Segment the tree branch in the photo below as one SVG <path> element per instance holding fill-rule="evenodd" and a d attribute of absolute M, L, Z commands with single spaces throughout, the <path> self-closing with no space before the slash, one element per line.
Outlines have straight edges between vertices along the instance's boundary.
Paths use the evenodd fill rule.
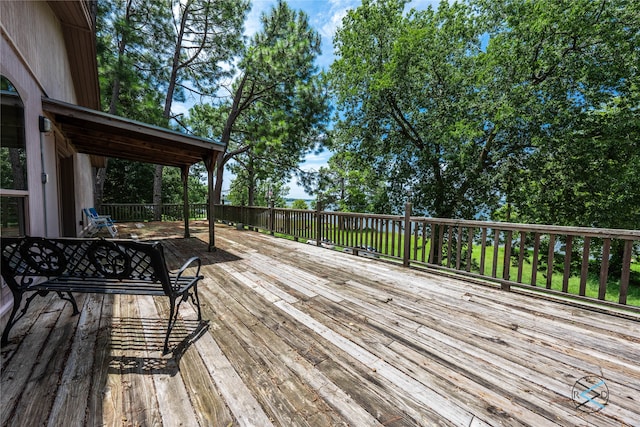
<path fill-rule="evenodd" d="M 425 144 L 417 131 L 409 121 L 405 117 L 392 94 L 388 93 L 386 97 L 389 104 L 391 108 L 390 112 L 393 119 L 400 127 L 401 133 L 414 143 L 418 149 L 422 150 L 425 148 Z"/>

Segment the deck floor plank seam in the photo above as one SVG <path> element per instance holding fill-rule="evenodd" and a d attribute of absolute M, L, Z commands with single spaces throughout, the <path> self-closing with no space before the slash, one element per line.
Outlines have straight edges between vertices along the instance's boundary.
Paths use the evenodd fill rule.
<path fill-rule="evenodd" d="M 97 336 L 97 331 L 101 316 L 103 298 L 96 295 L 91 295 L 86 298 L 78 320 L 78 327 L 64 371 L 62 375 L 51 412 L 48 416 L 48 426 L 54 426 L 63 424 L 72 425 L 83 425 L 86 412 L 77 409 L 87 407 L 90 394 L 92 373 L 94 372 L 94 357 L 90 349 L 94 349 Z"/>
<path fill-rule="evenodd" d="M 226 287 L 215 290 L 217 299 L 229 310 L 223 321 L 235 324 L 235 331 L 239 334 L 238 337 L 256 364 L 264 367 L 267 374 L 267 380 L 272 382 L 274 387 L 282 392 L 286 398 L 279 405 L 293 405 L 289 413 L 298 413 L 298 418 L 289 420 L 280 420 L 281 425 L 293 425 L 303 421 L 307 425 L 331 425 L 332 422 L 322 421 L 323 416 L 331 416 L 331 412 L 327 406 L 319 400 L 315 390 L 299 377 L 295 369 L 283 360 L 287 352 L 293 351 L 288 346 L 258 319 L 253 316 L 234 296 L 229 293 L 229 289 L 233 287 L 233 283 L 228 283 Z M 340 419 L 333 421 L 341 423 Z M 264 402 L 268 399 L 260 399 Z M 268 390 L 269 386 L 263 389 Z"/>
<path fill-rule="evenodd" d="M 314 336 L 304 325 L 297 324 L 294 319 L 284 313 L 276 316 L 281 320 L 278 324 L 271 325 L 279 336 L 287 335 L 283 331 L 289 329 L 291 333 L 288 338 L 284 338 L 297 352 L 301 357 L 305 357 L 305 348 L 313 347 L 316 341 L 318 346 L 326 347 L 326 343 L 318 342 Z M 341 360 L 345 364 L 354 364 L 356 361 L 349 355 L 340 351 L 339 348 L 327 354 L 332 361 Z M 316 358 L 312 357 L 307 360 L 317 367 L 323 364 L 327 358 Z M 257 310 L 258 304 L 246 304 L 248 309 Z M 372 368 L 365 368 L 365 371 L 370 374 Z M 384 389 L 384 395 L 389 393 L 389 389 Z M 401 414 L 391 418 L 392 420 L 405 414 Z M 246 295 L 239 291 L 243 298 L 246 299 Z M 378 403 L 384 403 L 381 397 Z M 264 319 L 258 311 L 257 315 Z M 432 418 L 431 421 L 437 420 L 437 418 Z M 353 388 L 349 388 L 348 394 Z M 295 338 L 290 337 L 295 334 Z M 367 397 L 371 400 L 371 395 Z M 348 360 L 344 361 L 345 357 Z M 387 394 L 387 401 L 389 397 Z"/>
<path fill-rule="evenodd" d="M 171 359 L 167 359 L 173 370 L 179 370 L 196 418 L 200 426 L 210 426 L 217 425 L 226 426 L 234 424 L 234 418 L 218 387 L 209 372 L 200 352 L 192 351 L 183 351 L 178 348 L 179 354 Z M 175 327 L 174 338 L 177 332 L 182 332 L 181 338 L 188 341 L 182 342 L 170 341 L 170 345 L 181 346 L 187 346 L 192 343 L 192 339 L 197 340 L 202 333 L 206 333 L 209 323 L 197 324 L 197 312 L 191 304 L 184 303 L 180 310 L 183 319 L 189 323 L 183 326 L 179 322 Z M 165 298 L 153 298 L 158 312 L 162 319 L 168 318 L 168 306 Z M 182 254 L 179 259 L 185 259 Z M 177 356 L 179 360 L 173 360 Z M 193 328 L 188 331 L 188 327 Z M 192 337 L 195 332 L 196 336 Z"/>
<path fill-rule="evenodd" d="M 169 342 L 174 354 L 161 355 L 170 304 L 165 299 L 150 296 L 76 295 L 82 314 L 71 317 L 71 305 L 53 293 L 33 299 L 28 315 L 18 321 L 1 353 L 0 425 L 14 427 L 65 424 L 119 427 L 138 425 L 231 426 L 433 426 L 572 426 L 627 427 L 637 425 L 640 417 L 640 321 L 545 298 L 535 298 L 515 288 L 512 293 L 424 270 L 402 268 L 394 262 L 362 257 L 227 226 L 216 226 L 216 252 L 208 252 L 207 227 L 192 228 L 192 239 L 177 238 L 180 225 L 168 227 L 165 236 L 147 233 L 157 226 L 153 222 L 133 230 L 140 238 L 162 240 L 169 267 L 179 267 L 179 261 L 195 255 L 201 257 L 203 279 L 198 286 L 204 322 L 199 322 L 192 300 L 183 302 Z M 571 392 L 577 378 L 595 374 L 605 381 L 610 393 L 607 405 L 596 413 L 583 412 Z"/>
<path fill-rule="evenodd" d="M 95 347 L 86 349 L 88 357 L 92 359 L 93 370 L 85 415 L 85 420 L 84 425 L 92 426 L 101 424 L 108 425 L 105 421 L 105 405 L 106 407 L 111 399 L 107 398 L 111 395 L 110 382 L 115 384 L 115 377 L 109 374 L 112 357 L 112 340 L 114 305 L 115 295 L 104 295 L 100 296 L 96 295 L 102 301 L 100 317 L 97 331 L 96 332 Z"/>

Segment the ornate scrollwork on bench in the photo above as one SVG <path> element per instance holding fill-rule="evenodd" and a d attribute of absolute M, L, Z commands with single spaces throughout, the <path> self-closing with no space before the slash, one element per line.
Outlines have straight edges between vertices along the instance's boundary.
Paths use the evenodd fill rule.
<path fill-rule="evenodd" d="M 170 312 L 163 352 L 168 353 L 168 342 L 171 331 L 177 320 L 179 305 L 190 298 L 197 309 L 199 321 L 202 317 L 196 285 L 203 278 L 200 274 L 200 259 L 196 257 L 189 259 L 176 274 L 167 269 L 162 245 L 158 242 L 148 243 L 125 240 L 77 239 L 66 238 L 50 239 L 35 237 L 18 238 L 1 238 L 1 251 L 2 275 L 14 296 L 14 304 L 6 327 L 2 335 L 2 345 L 7 344 L 10 329 L 27 312 L 30 302 L 37 296 L 55 292 L 63 299 L 71 302 L 74 315 L 79 312 L 72 292 L 167 296 L 170 301 Z M 191 266 L 196 267 L 196 274 L 187 276 L 184 271 Z M 24 306 L 20 312 L 23 297 L 28 294 Z"/>

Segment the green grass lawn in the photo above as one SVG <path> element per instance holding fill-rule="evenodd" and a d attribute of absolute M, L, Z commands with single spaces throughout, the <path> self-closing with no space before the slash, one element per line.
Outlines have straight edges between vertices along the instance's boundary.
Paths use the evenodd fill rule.
<path fill-rule="evenodd" d="M 345 230 L 335 231 L 329 228 L 324 228 L 324 236 L 334 241 L 337 250 L 342 250 L 346 247 L 359 246 L 374 246 L 382 256 L 386 256 L 396 259 L 402 259 L 404 255 L 404 235 L 397 233 L 386 234 L 369 230 L 362 231 L 356 230 Z M 416 244 L 416 239 L 412 235 L 410 245 L 410 260 L 421 262 L 428 261 L 430 246 L 430 239 L 422 248 L 423 240 L 419 237 Z M 598 298 L 599 282 L 599 272 L 590 272 L 586 283 L 585 296 L 593 298 Z M 605 300 L 617 303 L 619 299 L 620 279 L 610 278 L 607 284 Z M 524 259 L 520 284 L 532 285 L 532 254 L 528 253 Z M 483 275 L 489 278 L 493 276 L 493 270 L 494 250 L 493 246 L 487 245 L 485 249 L 485 261 Z M 630 283 L 627 298 L 627 304 L 640 307 L 640 285 Z M 471 271 L 480 274 L 481 246 L 473 244 Z M 495 277 L 502 278 L 504 266 L 504 247 L 499 246 L 497 252 L 497 260 Z M 568 294 L 579 295 L 580 279 L 579 275 L 572 275 L 568 282 Z M 563 272 L 554 271 L 552 275 L 551 289 L 562 292 Z M 547 271 L 546 264 L 541 272 L 539 264 L 537 273 L 535 286 L 545 288 L 547 284 Z M 513 256 L 509 269 L 509 277 L 511 282 L 517 282 L 518 276 L 518 267 L 513 265 L 514 261 Z M 640 277 L 640 263 L 636 262 L 631 265 L 632 274 Z M 461 255 L 462 265 L 466 260 L 466 249 L 463 249 Z M 452 253 L 455 258 L 456 246 L 452 245 Z M 452 259 L 450 267 L 455 269 L 455 260 Z M 277 233 L 279 236 L 293 239 L 293 237 Z M 311 228 L 309 235 L 315 236 L 315 231 Z M 446 256 L 441 264 L 446 266 L 447 262 Z M 447 249 L 446 240 L 443 251 Z"/>
<path fill-rule="evenodd" d="M 600 285 L 599 273 L 590 272 L 587 278 L 585 290 L 585 295 L 588 297 L 597 298 Z M 618 303 L 619 299 L 620 280 L 615 278 L 610 278 L 607 283 L 605 300 Z M 524 258 L 521 283 L 532 285 L 532 255 L 530 254 Z M 627 295 L 627 305 L 640 306 L 640 286 L 631 284 L 630 283 Z M 579 275 L 571 275 L 568 281 L 568 294 L 579 295 L 580 279 Z M 562 291 L 563 281 L 563 272 L 553 271 L 551 285 L 552 290 Z M 494 256 L 493 246 L 487 246 L 486 250 L 485 271 L 485 275 L 490 275 Z M 547 269 L 545 265 L 543 270 L 538 269 L 536 276 L 536 281 L 535 286 L 543 288 L 547 286 Z M 496 276 L 500 278 L 503 277 L 504 255 L 504 247 L 498 247 L 498 259 Z M 510 281 L 517 281 L 518 269 L 517 265 L 513 266 L 513 257 L 509 272 Z M 481 247 L 473 247 L 472 258 L 479 266 L 481 254 Z M 640 275 L 640 264 L 633 262 L 630 269 L 638 275 Z"/>

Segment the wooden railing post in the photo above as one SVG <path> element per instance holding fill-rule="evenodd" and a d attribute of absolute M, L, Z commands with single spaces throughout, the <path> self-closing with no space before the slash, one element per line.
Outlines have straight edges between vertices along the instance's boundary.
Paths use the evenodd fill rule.
<path fill-rule="evenodd" d="M 411 220 L 412 204 L 408 201 L 405 206 L 404 231 L 404 239 L 403 262 L 403 267 L 409 267 L 410 261 L 411 234 Z"/>
<path fill-rule="evenodd" d="M 315 208 L 307 210 L 276 209 L 273 203 L 266 207 L 199 204 L 189 204 L 189 208 L 183 210 L 185 219 L 195 214 L 196 205 L 206 211 L 209 219 L 221 218 L 252 229 L 267 228 L 272 235 L 283 234 L 321 246 L 324 239 L 332 239 L 338 247 L 347 248 L 352 254 L 392 259 L 406 267 L 413 266 L 418 268 L 427 264 L 430 268 L 456 271 L 471 277 L 498 282 L 505 291 L 515 286 L 536 288 L 547 293 L 573 294 L 580 299 L 601 300 L 607 305 L 629 306 L 640 313 L 635 295 L 630 292 L 634 282 L 636 244 L 640 244 L 640 230 L 607 229 L 529 224 L 502 223 L 412 216 L 412 203 L 406 203 L 404 215 L 386 215 L 324 212 L 320 196 Z M 160 205 L 148 204 L 102 204 L 103 213 L 120 222 L 150 220 Z M 562 281 L 553 282 L 554 260 L 564 256 Z M 180 204 L 166 204 L 161 207 L 166 217 L 180 217 Z M 596 260 L 599 260 L 599 286 L 592 291 L 587 285 L 591 274 L 597 274 Z M 479 255 L 474 255 L 473 249 L 478 229 L 480 234 Z M 512 275 L 511 255 L 517 250 L 517 278 L 514 263 Z M 617 279 L 620 274 L 620 285 L 608 289 L 609 280 Z M 573 275 L 573 263 L 580 264 L 579 278 Z M 499 258 L 502 238 L 504 241 L 504 258 Z M 525 277 L 525 262 L 531 274 L 530 280 Z M 427 236 L 432 240 L 427 257 Z M 372 253 L 366 253 L 370 245 L 377 249 Z M 541 249 L 548 237 L 548 250 Z M 463 237 L 468 245 L 464 253 Z M 545 280 L 537 278 L 545 271 Z M 431 232 L 427 233 L 427 225 L 431 225 Z M 210 231 L 210 242 L 215 235 Z M 606 301 L 615 299 L 618 303 Z M 516 243 L 515 232 L 519 237 Z M 210 245 L 212 251 L 216 245 Z"/>
<path fill-rule="evenodd" d="M 190 212 L 190 208 L 188 200 L 188 181 L 189 167 L 185 165 L 181 170 L 181 178 L 183 186 L 183 205 L 184 227 L 184 238 L 190 238 L 189 222 Z"/>
<path fill-rule="evenodd" d="M 272 199 L 269 204 L 269 225 L 268 225 L 270 233 L 273 237 L 274 234 L 275 222 L 275 217 L 274 202 Z"/>
<path fill-rule="evenodd" d="M 321 212 L 321 202 L 319 197 L 316 203 L 316 245 L 319 246 L 321 245 L 322 233 L 322 226 L 323 224 Z"/>
<path fill-rule="evenodd" d="M 501 283 L 501 289 L 508 291 L 510 290 L 510 285 L 506 282 L 510 280 L 511 257 L 512 247 L 512 238 L 513 234 L 512 230 L 507 230 L 505 234 L 504 261 L 503 259 L 503 280 L 506 281 Z"/>

